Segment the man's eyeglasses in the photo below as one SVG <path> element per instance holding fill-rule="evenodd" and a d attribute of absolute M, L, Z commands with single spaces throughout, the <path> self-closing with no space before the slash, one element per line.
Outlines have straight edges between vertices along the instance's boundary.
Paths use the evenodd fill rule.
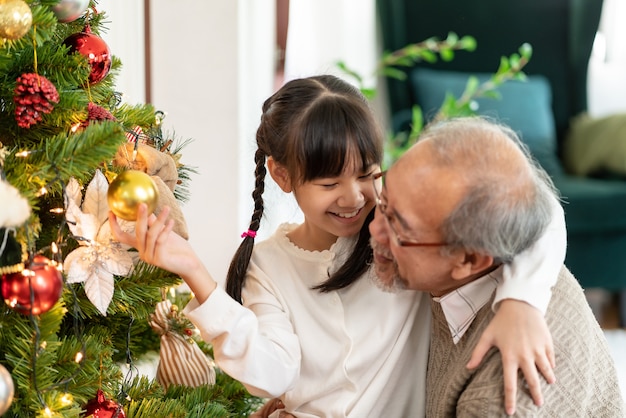
<path fill-rule="evenodd" d="M 445 246 L 448 244 L 444 242 L 418 242 L 414 240 L 401 238 L 394 225 L 395 219 L 387 213 L 388 205 L 381 197 L 384 180 L 385 171 L 372 175 L 373 185 L 376 204 L 381 213 L 384 217 L 387 224 L 392 232 L 397 245 L 403 247 L 428 247 Z"/>

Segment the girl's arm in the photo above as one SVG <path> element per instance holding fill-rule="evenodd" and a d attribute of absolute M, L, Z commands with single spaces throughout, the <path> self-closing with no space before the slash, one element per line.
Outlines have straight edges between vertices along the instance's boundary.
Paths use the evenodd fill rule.
<path fill-rule="evenodd" d="M 256 317 L 255 313 L 241 305 L 229 296 L 217 284 L 187 241 L 172 231 L 173 221 L 168 219 L 169 209 L 165 207 L 158 216 L 148 215 L 146 206 L 142 204 L 139 208 L 134 234 L 122 231 L 113 214 L 108 214 L 113 235 L 116 240 L 135 248 L 143 261 L 178 275 L 186 282 L 195 296 L 185 308 L 184 313 L 199 329 L 204 339 L 213 344 L 216 360 L 221 368 L 235 379 L 240 380 L 253 395 L 265 397 L 277 397 L 292 387 L 299 374 L 300 358 L 300 348 L 298 339 L 274 296 L 256 280 L 248 280 L 246 288 L 251 297 L 266 307 L 265 319 Z"/>
<path fill-rule="evenodd" d="M 486 328 L 472 355 L 468 368 L 474 368 L 478 366 L 489 349 L 495 345 L 501 352 L 504 369 L 505 403 L 506 412 L 510 414 L 514 413 L 517 387 L 517 373 L 520 368 L 523 372 L 532 397 L 537 405 L 543 404 L 538 370 L 549 384 L 556 380 L 553 370 L 555 363 L 552 338 L 544 318 L 545 312 L 551 297 L 551 289 L 557 281 L 559 272 L 563 265 L 566 251 L 566 229 L 563 209 L 558 201 L 553 199 L 553 219 L 545 232 L 534 245 L 516 257 L 511 264 L 504 265 L 502 282 L 497 289 L 493 307 L 496 314 L 490 325 Z"/>

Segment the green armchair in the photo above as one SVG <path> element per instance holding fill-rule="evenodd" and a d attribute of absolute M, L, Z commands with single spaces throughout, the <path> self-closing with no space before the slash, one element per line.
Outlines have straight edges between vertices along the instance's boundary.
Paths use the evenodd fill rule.
<path fill-rule="evenodd" d="M 447 91 L 459 96 L 470 74 L 485 78 L 496 70 L 501 56 L 515 52 L 525 42 L 533 46 L 533 56 L 523 71 L 529 76 L 527 82 L 510 81 L 500 87 L 502 99 L 479 99 L 478 113 L 492 115 L 518 131 L 536 158 L 552 177 L 562 196 L 568 232 L 568 246 L 566 264 L 585 288 L 602 288 L 622 295 L 621 322 L 626 326 L 626 180 L 576 176 L 567 172 L 562 162 L 563 146 L 572 118 L 587 110 L 587 67 L 602 8 L 602 0 L 528 0 L 515 2 L 498 0 L 377 0 L 377 6 L 382 31 L 383 49 L 391 51 L 434 36 L 444 39 L 449 32 L 473 36 L 478 43 L 475 52 L 458 52 L 451 62 L 419 63 L 410 69 L 406 81 L 388 79 L 388 95 L 394 130 L 406 129 L 411 106 L 420 105 L 426 121 L 436 113 Z"/>

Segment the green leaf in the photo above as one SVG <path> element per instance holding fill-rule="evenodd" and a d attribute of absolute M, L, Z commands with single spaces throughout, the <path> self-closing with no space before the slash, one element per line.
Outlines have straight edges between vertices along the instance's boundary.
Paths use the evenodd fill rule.
<path fill-rule="evenodd" d="M 423 60 L 429 63 L 433 63 L 437 61 L 437 56 L 433 51 L 429 50 L 422 50 L 420 54 L 422 60 Z"/>
<path fill-rule="evenodd" d="M 477 47 L 477 43 L 474 37 L 470 36 L 463 36 L 460 41 L 461 47 L 465 50 L 469 52 L 473 52 L 476 48 Z"/>
<path fill-rule="evenodd" d="M 382 74 L 388 77 L 393 78 L 399 80 L 405 80 L 407 76 L 405 72 L 401 70 L 391 67 L 387 67 L 382 70 Z"/>
<path fill-rule="evenodd" d="M 519 52 L 521 56 L 528 60 L 532 57 L 533 50 L 531 44 L 527 43 L 525 43 L 520 46 L 518 53 Z"/>
<path fill-rule="evenodd" d="M 453 60 L 454 58 L 454 50 L 446 48 L 447 49 L 443 49 L 440 51 L 440 55 L 442 59 L 442 60 L 448 62 Z"/>
<path fill-rule="evenodd" d="M 458 35 L 454 32 L 449 32 L 447 37 L 446 42 L 452 45 L 456 44 L 458 41 Z"/>
<path fill-rule="evenodd" d="M 479 80 L 476 76 L 469 76 L 468 80 L 466 84 L 463 96 L 472 96 L 476 94 L 480 85 Z"/>

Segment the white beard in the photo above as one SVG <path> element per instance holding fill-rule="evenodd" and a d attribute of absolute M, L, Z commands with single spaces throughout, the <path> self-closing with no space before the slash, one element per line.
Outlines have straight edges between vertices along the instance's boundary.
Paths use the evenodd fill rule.
<path fill-rule="evenodd" d="M 371 279 L 376 285 L 377 287 L 386 292 L 391 293 L 395 293 L 407 289 L 406 282 L 399 274 L 397 264 L 392 256 L 388 256 L 386 251 L 372 239 L 370 244 L 374 250 L 384 254 L 393 260 L 393 264 L 389 264 L 384 267 L 379 265 L 374 262 L 374 274 L 370 275 Z M 384 280 L 380 277 L 387 277 L 387 280 Z"/>

